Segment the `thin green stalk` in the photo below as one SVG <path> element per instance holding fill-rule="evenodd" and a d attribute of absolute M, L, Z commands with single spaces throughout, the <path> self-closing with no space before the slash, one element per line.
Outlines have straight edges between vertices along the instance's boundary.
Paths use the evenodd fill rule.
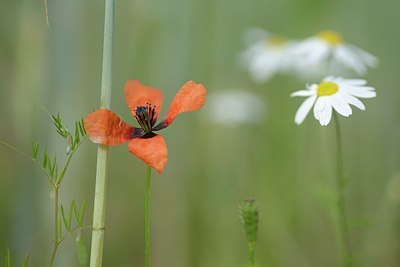
<path fill-rule="evenodd" d="M 54 216 L 55 220 L 54 224 L 55 232 L 55 236 L 53 250 L 49 266 L 52 267 L 54 266 L 56 256 L 60 243 L 60 241 L 59 232 L 60 234 L 59 227 L 59 186 L 54 186 L 53 188 L 55 192 L 54 199 L 54 205 L 55 211 Z"/>
<path fill-rule="evenodd" d="M 107 165 L 108 147 L 99 144 L 98 151 L 96 177 L 95 193 L 93 217 L 93 225 L 91 250 L 90 267 L 102 267 L 104 234 L 106 198 L 106 183 Z M 103 52 L 102 76 L 101 89 L 101 108 L 105 108 L 110 109 L 111 97 L 112 69 L 112 63 L 114 11 L 114 7 L 115 5 L 114 0 L 106 0 L 105 5 L 104 41 Z"/>
<path fill-rule="evenodd" d="M 248 243 L 248 267 L 255 267 L 255 243 Z"/>
<path fill-rule="evenodd" d="M 350 242 L 349 229 L 347 221 L 346 210 L 345 196 L 346 182 L 344 175 L 343 166 L 343 159 L 342 142 L 341 131 L 339 122 L 338 117 L 335 112 L 333 115 L 335 122 L 336 129 L 337 161 L 337 193 L 338 223 L 340 235 L 340 248 L 342 256 L 341 262 L 341 266 L 349 267 L 352 266 L 352 255 Z"/>
<path fill-rule="evenodd" d="M 149 267 L 150 265 L 150 195 L 151 175 L 151 167 L 149 166 L 148 165 L 146 174 L 145 195 L 145 267 Z"/>
<path fill-rule="evenodd" d="M 50 267 L 53 267 L 55 262 L 56 254 L 57 256 L 58 249 L 63 240 L 61 236 L 60 222 L 59 215 L 59 192 L 61 184 L 62 181 L 65 175 L 67 169 L 75 152 L 78 148 L 85 138 L 83 138 L 77 145 L 73 151 L 71 151 L 66 163 L 63 168 L 60 174 L 55 178 L 55 183 L 50 177 L 51 184 L 55 193 L 54 200 L 54 205 L 55 211 L 54 215 L 55 221 L 55 236 L 53 250 L 50 262 Z M 36 162 L 33 158 L 32 160 L 36 163 Z"/>
<path fill-rule="evenodd" d="M 46 23 L 47 27 L 49 27 L 49 23 L 48 12 L 48 4 L 47 0 L 44 0 L 45 12 Z"/>

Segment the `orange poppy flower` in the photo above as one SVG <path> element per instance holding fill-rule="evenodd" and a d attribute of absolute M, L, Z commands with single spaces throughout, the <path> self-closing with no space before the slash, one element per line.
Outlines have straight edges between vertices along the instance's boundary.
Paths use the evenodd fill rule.
<path fill-rule="evenodd" d="M 191 81 L 184 84 L 175 96 L 164 119 L 156 125 L 156 123 L 161 107 L 163 98 L 162 91 L 148 86 L 142 85 L 138 80 L 129 80 L 125 86 L 125 97 L 128 107 L 140 126 L 136 127 L 131 126 L 122 121 L 118 115 L 107 109 L 100 109 L 88 115 L 84 122 L 84 127 L 90 139 L 95 143 L 101 144 L 109 146 L 118 145 L 129 141 L 128 148 L 130 152 L 144 161 L 149 166 L 161 173 L 167 161 L 167 149 L 163 136 L 153 133 L 169 126 L 180 113 L 193 111 L 199 109 L 204 105 L 206 96 L 206 90 L 204 86 Z"/>

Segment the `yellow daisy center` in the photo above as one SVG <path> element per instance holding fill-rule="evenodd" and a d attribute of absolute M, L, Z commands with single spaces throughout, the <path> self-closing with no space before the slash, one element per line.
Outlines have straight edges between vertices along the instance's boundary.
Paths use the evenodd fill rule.
<path fill-rule="evenodd" d="M 317 90 L 317 95 L 320 96 L 327 96 L 335 94 L 339 89 L 339 87 L 336 83 L 330 82 L 322 82 L 318 85 Z"/>
<path fill-rule="evenodd" d="M 343 38 L 339 33 L 332 31 L 322 31 L 318 33 L 317 36 L 326 42 L 331 45 L 338 45 L 342 43 L 343 43 Z"/>
<path fill-rule="evenodd" d="M 279 46 L 283 46 L 287 41 L 287 39 L 281 36 L 277 35 L 274 35 L 266 39 L 266 44 L 268 45 Z"/>

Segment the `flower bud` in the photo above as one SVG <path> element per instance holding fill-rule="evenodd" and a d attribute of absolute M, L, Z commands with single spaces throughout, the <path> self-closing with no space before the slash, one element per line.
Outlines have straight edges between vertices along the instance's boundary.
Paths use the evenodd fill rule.
<path fill-rule="evenodd" d="M 248 243 L 254 244 L 255 243 L 257 239 L 257 235 L 259 219 L 259 210 L 255 202 L 255 198 L 247 198 L 247 200 L 246 198 L 240 207 L 239 206 L 241 218 L 243 225 L 246 237 Z"/>

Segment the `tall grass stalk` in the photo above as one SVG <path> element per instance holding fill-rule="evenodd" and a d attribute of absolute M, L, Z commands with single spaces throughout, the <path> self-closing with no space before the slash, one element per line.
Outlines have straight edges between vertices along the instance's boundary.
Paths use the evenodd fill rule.
<path fill-rule="evenodd" d="M 93 217 L 93 225 L 92 240 L 90 262 L 90 267 L 98 267 L 102 266 L 105 217 L 106 195 L 106 185 L 107 165 L 108 147 L 99 144 L 98 150 L 96 176 L 95 193 Z M 114 0 L 106 0 L 105 5 L 104 41 L 103 50 L 102 78 L 101 85 L 101 108 L 105 108 L 110 109 L 111 97 L 112 73 L 112 56 L 113 44 L 114 10 L 115 5 Z"/>
<path fill-rule="evenodd" d="M 341 130 L 338 117 L 335 112 L 333 115 L 335 121 L 336 135 L 337 157 L 337 164 L 336 168 L 337 180 L 337 205 L 338 215 L 337 213 L 339 231 L 340 237 L 340 252 L 342 256 L 340 266 L 349 267 L 353 266 L 352 261 L 353 261 L 352 256 L 350 241 L 349 230 L 346 213 L 346 205 L 345 198 L 346 180 L 344 175 L 343 166 L 343 160 L 342 141 Z"/>

